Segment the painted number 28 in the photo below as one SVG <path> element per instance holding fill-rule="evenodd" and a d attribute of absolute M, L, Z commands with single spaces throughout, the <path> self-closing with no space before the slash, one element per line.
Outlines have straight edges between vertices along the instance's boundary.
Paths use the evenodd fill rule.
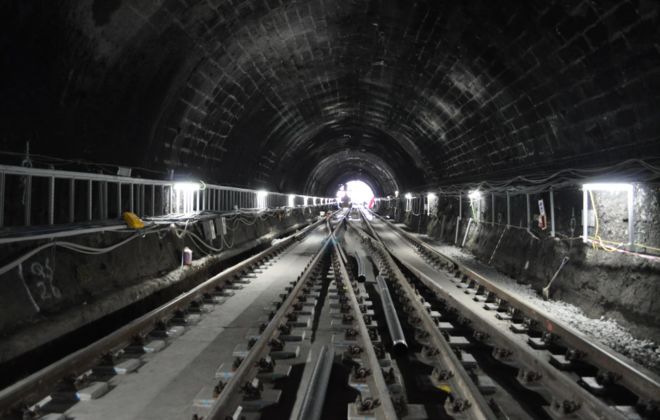
<path fill-rule="evenodd" d="M 53 298 L 60 299 L 62 295 L 60 289 L 53 284 L 54 273 L 49 264 L 49 260 L 47 257 L 42 265 L 40 262 L 33 262 L 30 267 L 31 273 L 40 279 L 36 281 L 36 286 L 39 291 L 41 300 L 49 300 Z"/>

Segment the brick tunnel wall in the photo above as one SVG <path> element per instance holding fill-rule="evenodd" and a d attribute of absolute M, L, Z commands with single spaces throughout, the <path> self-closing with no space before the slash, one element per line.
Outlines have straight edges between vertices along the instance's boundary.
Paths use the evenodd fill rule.
<path fill-rule="evenodd" d="M 197 2 L 124 0 L 54 3 L 35 6 L 25 1 L 7 2 L 4 70 L 7 76 L 0 80 L 2 132 L 0 150 L 21 153 L 30 139 L 33 153 L 100 162 L 193 173 L 210 181 L 290 192 L 302 190 L 311 170 L 329 154 L 344 150 L 382 157 L 405 189 L 443 181 L 460 183 L 492 176 L 617 162 L 626 158 L 659 154 L 660 26 L 657 2 L 645 0 L 523 1 L 303 1 L 258 0 Z M 308 194 L 321 195 L 329 186 L 320 185 Z M 366 159 L 361 166 L 377 179 Z"/>

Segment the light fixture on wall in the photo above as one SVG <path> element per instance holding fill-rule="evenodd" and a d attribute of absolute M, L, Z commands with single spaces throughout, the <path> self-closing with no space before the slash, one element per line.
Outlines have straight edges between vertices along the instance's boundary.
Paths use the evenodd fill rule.
<path fill-rule="evenodd" d="M 427 205 L 426 209 L 427 211 L 427 215 L 430 215 L 434 206 L 435 206 L 437 198 L 436 194 L 432 192 L 428 192 L 427 195 Z"/>
<path fill-rule="evenodd" d="M 407 200 L 411 200 L 413 197 L 411 193 L 407 193 L 406 192 L 405 197 Z"/>
<path fill-rule="evenodd" d="M 261 191 L 257 191 L 256 195 L 257 199 L 257 208 L 260 209 L 266 209 L 267 205 L 267 202 L 268 192 L 264 190 L 259 190 Z"/>
<path fill-rule="evenodd" d="M 173 185 L 175 209 L 176 214 L 180 212 L 186 214 L 194 212 L 195 194 L 198 194 L 202 187 L 201 183 L 184 181 L 186 182 L 177 182 Z"/>
<path fill-rule="evenodd" d="M 480 200 L 482 195 L 481 196 L 481 192 L 478 190 L 473 190 L 468 193 L 469 200 Z"/>
<path fill-rule="evenodd" d="M 583 185 L 583 190 L 590 191 L 608 191 L 613 192 L 632 191 L 634 185 L 630 183 L 588 183 Z"/>
<path fill-rule="evenodd" d="M 583 230 L 582 238 L 584 243 L 591 241 L 588 235 L 589 219 L 589 202 L 592 201 L 592 206 L 595 206 L 593 199 L 593 192 L 597 191 L 606 192 L 612 192 L 627 193 L 627 198 L 628 246 L 632 247 L 634 243 L 634 210 L 633 206 L 634 202 L 634 189 L 632 183 L 587 183 L 582 185 L 583 195 L 583 210 L 582 214 Z M 593 237 L 602 247 L 606 247 L 602 243 L 603 241 L 596 232 Z M 594 218 L 597 218 L 597 209 L 594 207 L 593 210 Z"/>

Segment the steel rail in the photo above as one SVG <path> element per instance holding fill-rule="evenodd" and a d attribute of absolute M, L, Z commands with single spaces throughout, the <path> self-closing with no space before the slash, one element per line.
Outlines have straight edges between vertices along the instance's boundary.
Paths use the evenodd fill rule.
<path fill-rule="evenodd" d="M 364 215 L 363 220 L 374 239 L 371 244 L 376 247 L 378 253 L 403 289 L 406 293 L 420 318 L 433 346 L 440 350 L 438 356 L 443 366 L 451 369 L 455 375 L 449 380 L 453 387 L 460 391 L 460 395 L 472 403 L 467 412 L 460 413 L 467 418 L 476 420 L 489 419 L 496 419 L 497 417 L 493 412 L 488 403 L 476 386 L 449 344 L 415 292 L 413 288 L 395 263 L 387 248 Z M 362 235 L 367 234 L 362 230 L 356 230 Z"/>
<path fill-rule="evenodd" d="M 658 401 L 660 397 L 660 377 L 626 359 L 617 353 L 549 315 L 544 311 L 526 302 L 519 297 L 489 280 L 483 275 L 445 255 L 409 233 L 378 215 L 375 215 L 381 220 L 388 224 L 404 238 L 412 243 L 421 247 L 427 252 L 437 257 L 456 268 L 462 273 L 502 299 L 514 308 L 519 310 L 526 316 L 538 322 L 549 332 L 559 337 L 568 345 L 585 354 L 585 359 L 594 365 L 617 375 L 620 383 L 641 398 L 650 401 Z"/>
<path fill-rule="evenodd" d="M 367 358 L 367 362 L 371 371 L 371 377 L 374 383 L 375 389 L 375 395 L 372 397 L 377 397 L 380 401 L 384 419 L 389 420 L 394 420 L 398 419 L 391 397 L 388 387 L 383 375 L 379 360 L 370 341 L 368 330 L 361 313 L 358 301 L 345 265 L 341 258 L 339 251 L 340 244 L 336 243 L 334 249 L 335 254 L 339 267 L 339 275 L 345 280 L 347 295 L 349 298 L 349 303 L 356 315 L 355 319 L 357 323 L 359 335 L 364 340 L 364 353 Z"/>
<path fill-rule="evenodd" d="M 571 401 L 579 403 L 579 411 L 582 418 L 599 419 L 603 418 L 625 420 L 626 416 L 595 396 L 579 385 L 575 379 L 565 374 L 550 364 L 550 360 L 541 357 L 514 333 L 505 328 L 497 327 L 494 316 L 492 319 L 484 317 L 475 305 L 479 306 L 471 300 L 469 305 L 455 297 L 433 279 L 404 259 L 398 259 L 405 266 L 429 288 L 435 293 L 446 299 L 449 305 L 458 309 L 462 316 L 470 320 L 476 330 L 486 331 L 488 335 L 488 340 L 495 343 L 497 347 L 508 349 L 515 349 L 515 360 L 530 372 L 539 372 L 542 376 L 537 380 L 550 391 L 554 402 L 559 395 L 565 401 Z M 448 273 L 436 272 L 447 278 L 447 282 L 451 283 L 451 279 Z"/>
<path fill-rule="evenodd" d="M 231 410 L 236 403 L 236 396 L 241 387 L 251 376 L 255 369 L 255 365 L 262 353 L 267 347 L 270 340 L 274 335 L 300 293 L 306 282 L 313 272 L 331 242 L 332 234 L 329 230 L 328 234 L 319 250 L 308 265 L 294 287 L 268 324 L 237 369 L 221 391 L 206 417 L 208 420 L 224 420 L 233 413 Z M 327 218 L 316 223 L 327 222 Z"/>
<path fill-rule="evenodd" d="M 184 307 L 197 299 L 206 292 L 211 291 L 226 280 L 255 264 L 269 255 L 284 249 L 296 241 L 296 235 L 291 235 L 269 248 L 223 271 L 170 301 L 132 321 L 114 332 L 44 368 L 0 391 L 0 414 L 7 414 L 12 410 L 24 405 L 29 406 L 41 400 L 44 396 L 49 394 L 61 379 L 82 374 L 96 365 L 104 354 L 116 351 L 128 345 L 132 338 L 153 328 L 155 324 L 175 311 Z M 303 231 L 307 233 L 319 226 L 324 220 L 322 219 L 306 227 Z"/>
<path fill-rule="evenodd" d="M 297 413 L 292 415 L 290 419 L 301 420 L 316 420 L 321 418 L 329 380 L 332 368 L 334 357 L 334 348 L 323 345 L 320 350 L 310 379 L 303 398 L 300 409 Z"/>

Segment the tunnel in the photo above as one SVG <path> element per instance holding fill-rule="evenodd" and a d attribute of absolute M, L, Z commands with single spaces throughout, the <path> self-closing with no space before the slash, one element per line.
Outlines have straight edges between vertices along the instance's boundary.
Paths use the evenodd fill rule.
<path fill-rule="evenodd" d="M 658 418 L 660 409 L 660 3 L 653 0 L 150 0 L 96 0 L 48 2 L 9 0 L 0 5 L 2 74 L 0 81 L 0 361 L 0 418 L 40 419 L 409 418 Z"/>

